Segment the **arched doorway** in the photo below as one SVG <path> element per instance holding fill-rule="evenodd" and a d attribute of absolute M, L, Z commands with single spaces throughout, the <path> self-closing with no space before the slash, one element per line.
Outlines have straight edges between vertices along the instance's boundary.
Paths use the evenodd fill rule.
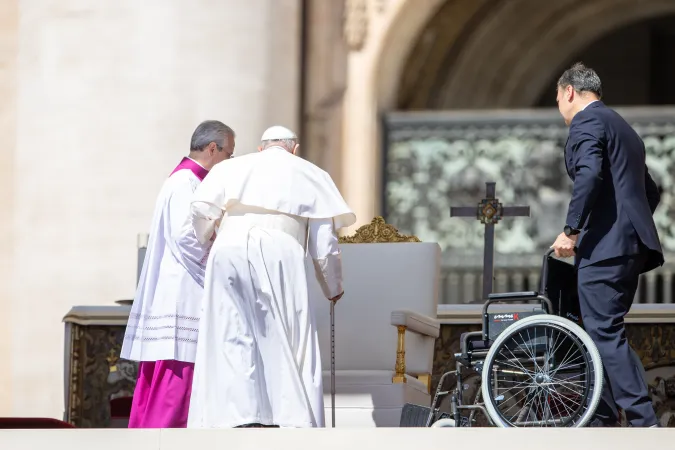
<path fill-rule="evenodd" d="M 675 89 L 672 82 L 675 78 L 675 15 L 669 15 L 649 18 L 614 30 L 601 37 L 574 56 L 575 60 L 569 59 L 560 66 L 559 72 L 579 60 L 594 68 L 602 78 L 605 102 L 610 105 L 633 106 L 658 105 L 675 105 Z M 543 92 L 533 106 L 542 107 L 556 107 L 554 91 L 557 78 L 557 72 L 554 77 L 550 78 Z"/>
<path fill-rule="evenodd" d="M 669 15 L 675 14 L 675 2 L 667 0 L 593 0 L 565 0 L 554 2 L 544 2 L 528 0 L 456 0 L 444 2 L 430 18 L 415 42 L 401 70 L 396 103 L 396 110 L 437 110 L 491 108 L 524 108 L 538 106 L 542 93 L 566 66 L 579 59 L 591 66 L 597 65 L 615 74 L 604 74 L 608 81 L 620 82 L 618 73 L 630 73 L 635 65 L 653 65 L 648 55 L 655 51 L 661 53 L 660 64 L 672 59 L 668 49 L 674 21 Z M 646 75 L 632 72 L 638 78 Z"/>

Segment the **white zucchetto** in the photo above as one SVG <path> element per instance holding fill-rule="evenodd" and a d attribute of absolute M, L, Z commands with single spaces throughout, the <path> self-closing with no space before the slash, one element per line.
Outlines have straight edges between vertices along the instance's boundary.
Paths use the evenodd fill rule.
<path fill-rule="evenodd" d="M 297 140 L 297 135 L 289 129 L 282 126 L 273 126 L 264 131 L 260 141 L 278 140 L 282 140 L 289 139 Z"/>

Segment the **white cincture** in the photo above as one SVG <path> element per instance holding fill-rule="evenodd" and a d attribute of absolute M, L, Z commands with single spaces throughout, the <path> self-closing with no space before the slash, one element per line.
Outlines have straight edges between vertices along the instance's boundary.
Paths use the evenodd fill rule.
<path fill-rule="evenodd" d="M 239 206 L 239 207 L 226 211 L 217 234 L 226 233 L 228 229 L 246 227 L 259 227 L 265 229 L 277 230 L 288 234 L 298 241 L 305 252 L 306 248 L 308 231 L 308 219 L 259 208 Z"/>

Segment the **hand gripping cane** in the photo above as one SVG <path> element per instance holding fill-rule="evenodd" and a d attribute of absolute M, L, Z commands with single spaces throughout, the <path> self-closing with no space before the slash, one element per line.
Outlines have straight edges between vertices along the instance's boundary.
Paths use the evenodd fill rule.
<path fill-rule="evenodd" d="M 331 301 L 330 308 L 331 330 L 331 397 L 332 427 L 335 428 L 335 318 L 334 313 L 335 301 Z"/>

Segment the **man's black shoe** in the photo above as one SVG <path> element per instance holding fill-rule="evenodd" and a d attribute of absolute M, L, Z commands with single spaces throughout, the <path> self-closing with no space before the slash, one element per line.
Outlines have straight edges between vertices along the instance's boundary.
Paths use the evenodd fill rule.
<path fill-rule="evenodd" d="M 605 422 L 600 419 L 595 418 L 588 425 L 588 427 L 620 427 L 620 424 L 617 422 L 611 423 L 613 422 Z"/>

